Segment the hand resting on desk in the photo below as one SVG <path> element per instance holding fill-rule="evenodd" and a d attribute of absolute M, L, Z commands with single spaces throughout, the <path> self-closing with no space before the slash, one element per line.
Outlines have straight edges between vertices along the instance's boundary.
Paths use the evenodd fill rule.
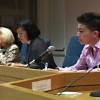
<path fill-rule="evenodd" d="M 57 67 L 56 69 L 48 68 L 47 69 L 48 71 L 52 71 L 65 72 L 83 72 L 87 70 L 73 70 L 69 68 L 65 68 Z M 45 70 L 44 68 L 43 70 Z"/>
<path fill-rule="evenodd" d="M 13 67 L 27 67 L 27 64 L 15 63 L 7 63 L 6 66 Z"/>
<path fill-rule="evenodd" d="M 91 71 L 93 72 L 99 72 L 100 70 L 100 68 L 96 68 Z"/>

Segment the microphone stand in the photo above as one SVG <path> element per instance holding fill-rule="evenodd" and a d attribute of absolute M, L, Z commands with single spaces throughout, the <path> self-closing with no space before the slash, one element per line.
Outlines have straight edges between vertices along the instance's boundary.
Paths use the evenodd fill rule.
<path fill-rule="evenodd" d="M 58 95 L 59 97 L 62 93 L 63 92 L 70 86 L 80 79 L 84 77 L 91 72 L 94 68 L 99 66 L 100 65 L 96 66 L 92 68 L 89 69 L 86 73 L 81 76 L 77 78 L 71 82 L 66 86 L 65 87 Z"/>
<path fill-rule="evenodd" d="M 42 58 L 46 56 L 51 53 L 53 52 L 51 51 L 55 51 L 56 48 L 53 46 L 49 46 L 46 51 L 45 51 L 41 54 L 35 59 L 33 59 L 30 63 L 29 61 L 27 65 L 26 63 L 26 67 L 28 67 L 33 63 L 34 63 L 40 66 L 39 64 L 42 64 Z"/>
<path fill-rule="evenodd" d="M 52 54 L 52 51 L 49 51 L 44 54 L 42 54 L 38 57 L 27 64 L 26 63 L 26 67 L 29 67 L 32 63 L 35 64 L 36 64 L 42 67 L 42 66 L 45 66 L 45 62 L 42 61 L 42 58 L 46 57 L 47 55 Z M 42 55 L 42 56 L 41 57 L 41 55 Z M 43 68 L 44 68 L 45 67 L 43 67 Z"/>

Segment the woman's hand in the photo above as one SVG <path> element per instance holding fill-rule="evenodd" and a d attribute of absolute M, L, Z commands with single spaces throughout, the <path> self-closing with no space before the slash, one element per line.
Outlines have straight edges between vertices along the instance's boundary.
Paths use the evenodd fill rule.
<path fill-rule="evenodd" d="M 91 71 L 98 72 L 100 71 L 100 68 L 96 68 Z"/>
<path fill-rule="evenodd" d="M 11 66 L 16 67 L 27 67 L 27 64 L 15 63 L 7 63 L 6 66 L 8 66 L 13 67 Z"/>

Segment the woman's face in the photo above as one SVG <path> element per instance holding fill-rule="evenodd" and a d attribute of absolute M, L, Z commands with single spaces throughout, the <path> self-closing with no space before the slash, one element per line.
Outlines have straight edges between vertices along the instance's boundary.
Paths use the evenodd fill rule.
<path fill-rule="evenodd" d="M 7 43 L 5 42 L 6 41 L 1 38 L 0 39 L 0 47 L 4 47 L 4 49 L 7 45 Z"/>
<path fill-rule="evenodd" d="M 98 31 L 93 31 L 89 30 L 87 26 L 83 24 L 80 24 L 79 22 L 78 26 L 78 30 L 77 35 L 79 39 L 80 43 L 85 44 L 93 45 L 97 42 L 98 38 L 98 33 L 99 35 Z"/>
<path fill-rule="evenodd" d="M 17 28 L 18 39 L 23 43 L 26 43 L 28 40 L 28 36 L 26 30 L 22 27 L 18 27 L 20 28 Z"/>

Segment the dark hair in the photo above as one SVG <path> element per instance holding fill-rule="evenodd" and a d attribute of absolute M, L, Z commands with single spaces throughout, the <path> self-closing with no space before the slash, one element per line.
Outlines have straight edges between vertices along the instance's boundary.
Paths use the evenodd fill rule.
<path fill-rule="evenodd" d="M 77 21 L 80 23 L 85 24 L 90 30 L 95 31 L 96 30 L 100 33 L 100 14 L 99 13 L 91 12 L 87 12 L 83 14 L 82 15 L 77 17 Z M 100 38 L 100 34 L 99 35 Z"/>
<path fill-rule="evenodd" d="M 32 40 L 40 35 L 40 31 L 36 25 L 34 24 L 29 20 L 22 20 L 22 22 L 21 20 L 17 26 L 18 27 L 16 28 L 23 27 L 25 31 L 26 31 L 28 36 L 28 40 Z"/>

